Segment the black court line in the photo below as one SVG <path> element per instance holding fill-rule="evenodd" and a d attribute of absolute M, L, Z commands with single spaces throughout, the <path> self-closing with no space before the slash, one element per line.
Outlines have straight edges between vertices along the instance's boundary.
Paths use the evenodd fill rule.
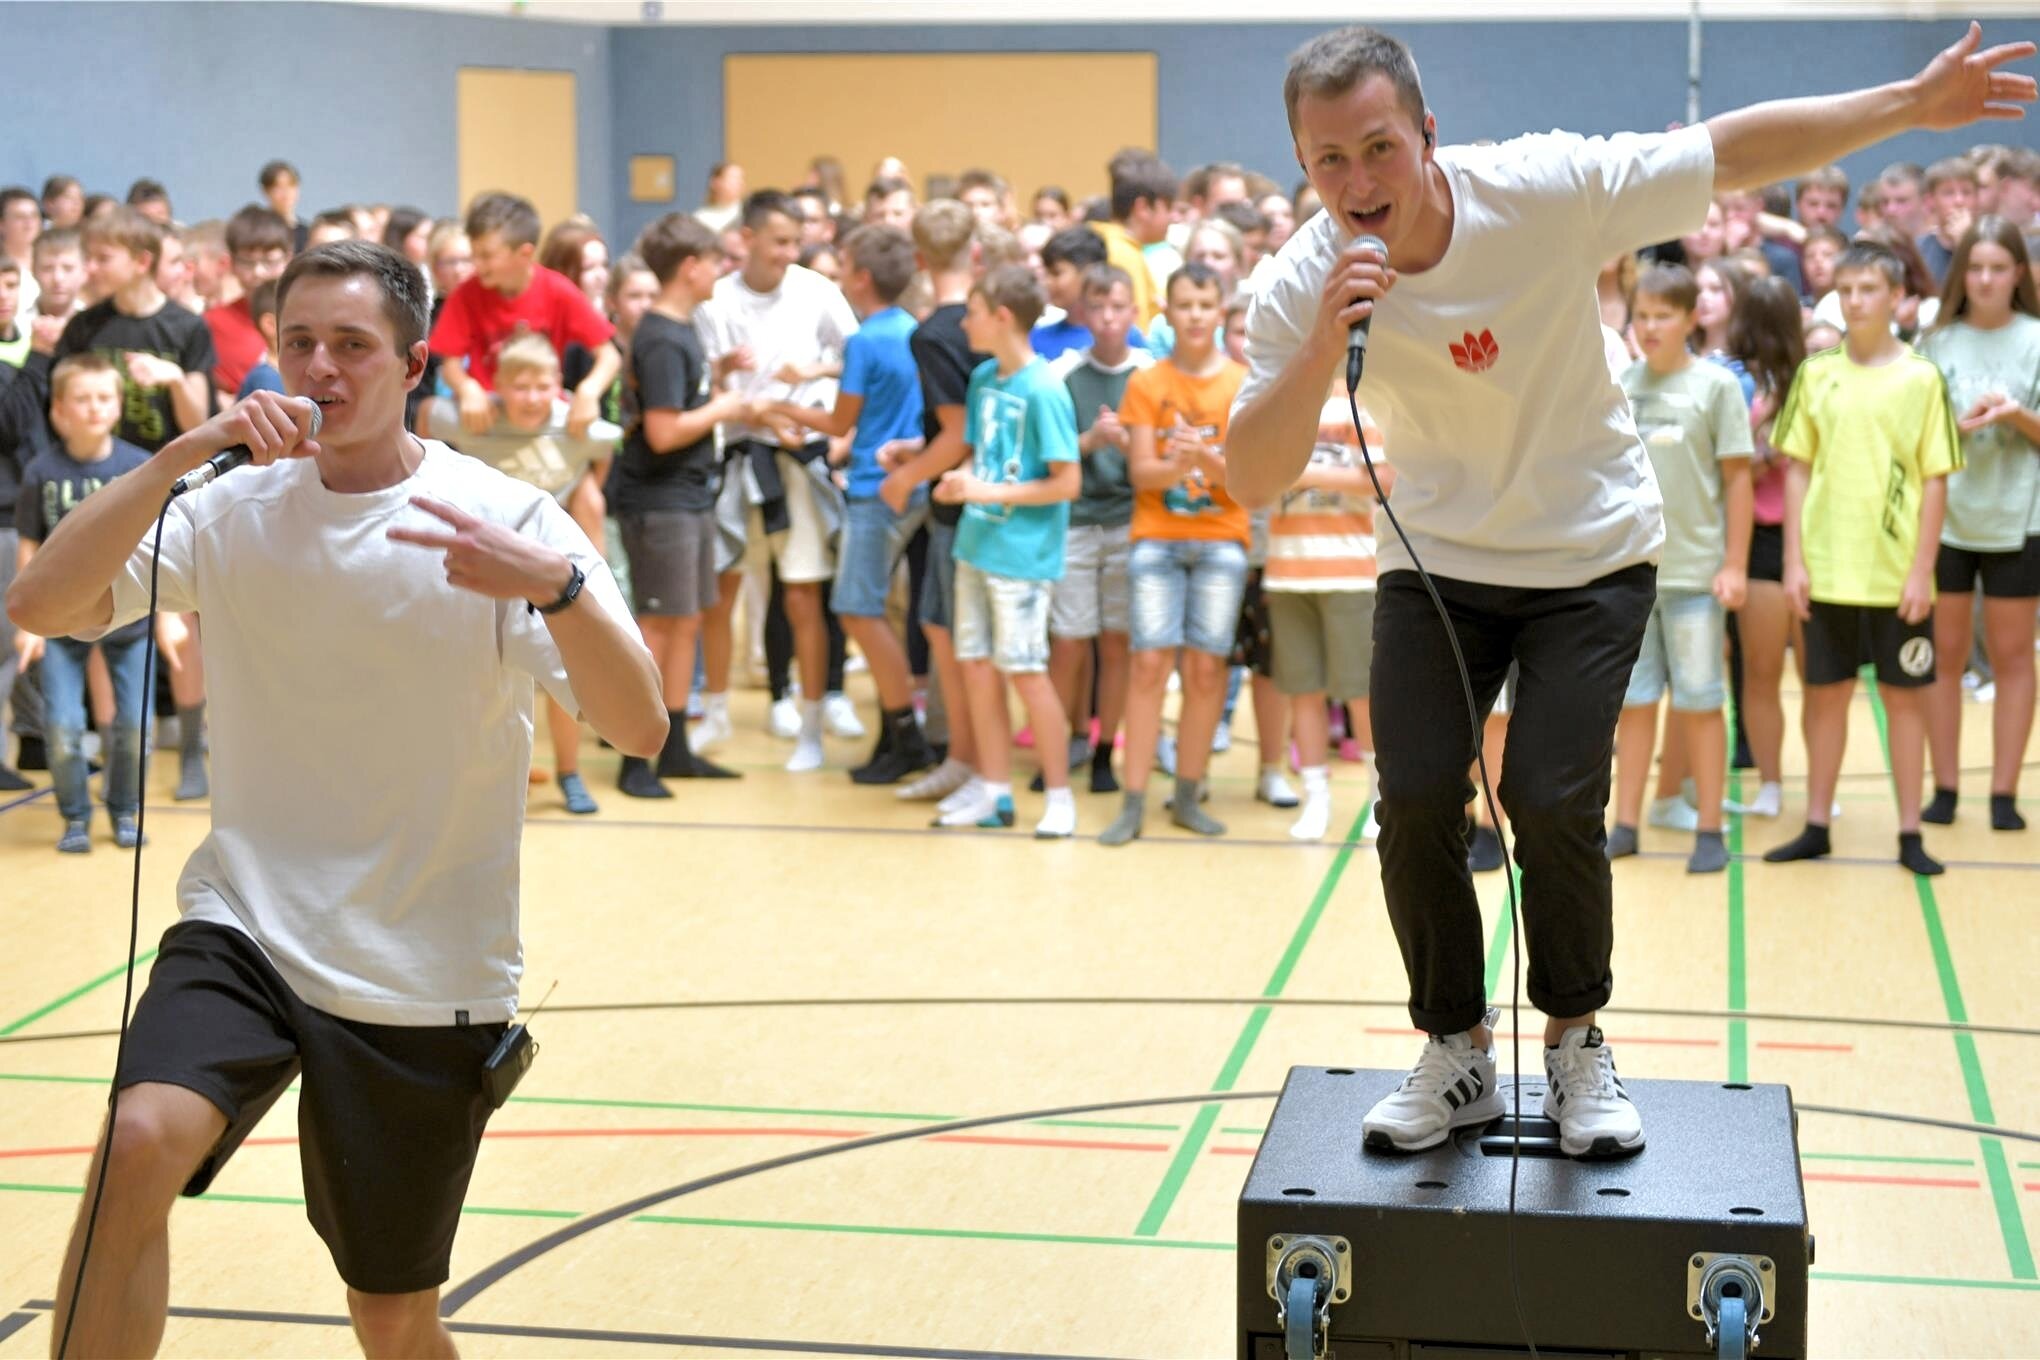
<path fill-rule="evenodd" d="M 545 1015 L 776 1009 L 1103 1006 L 1207 1007 L 1267 1007 L 1405 1010 L 1407 1003 L 1401 1000 L 1285 997 L 1115 996 L 927 996 L 919 997 L 837 997 L 645 1001 L 548 1005 Z M 1771 1012 L 1604 1006 L 1602 1015 L 1705 1020 L 1740 1020 L 2040 1038 L 2040 1028 L 1975 1023 Z M 115 1029 L 0 1035 L 0 1045 L 114 1038 Z"/>
<path fill-rule="evenodd" d="M 54 793 L 54 784 L 22 795 L 4 803 L 0 803 L 0 815 Z"/>
<path fill-rule="evenodd" d="M 2040 1132 L 2032 1132 L 1973 1122 L 1945 1120 L 1920 1116 L 1794 1102 L 1797 1111 L 1901 1123 L 2017 1140 L 2040 1143 Z"/>
<path fill-rule="evenodd" d="M 619 1343 L 718 1350 L 866 1356 L 907 1357 L 911 1360 L 1108 1360 L 1112 1358 L 1042 1353 L 839 1343 L 782 1339 L 740 1338 L 684 1334 L 469 1322 L 445 1320 L 448 1331 L 459 1334 L 567 1341 Z M 346 1315 L 172 1306 L 168 1315 L 185 1319 L 352 1328 Z M 30 1300 L 21 1311 L 0 1320 L 0 1340 L 54 1307 L 50 1300 Z"/>
<path fill-rule="evenodd" d="M 926 1124 L 806 1150 L 732 1168 L 639 1197 L 628 1202 L 579 1218 L 499 1259 L 441 1296 L 441 1317 L 451 1318 L 474 1298 L 521 1267 L 593 1231 L 680 1197 L 771 1171 L 842 1154 L 946 1133 L 1046 1119 L 1179 1105 L 1274 1099 L 1279 1092 L 1223 1092 L 1078 1105 Z"/>

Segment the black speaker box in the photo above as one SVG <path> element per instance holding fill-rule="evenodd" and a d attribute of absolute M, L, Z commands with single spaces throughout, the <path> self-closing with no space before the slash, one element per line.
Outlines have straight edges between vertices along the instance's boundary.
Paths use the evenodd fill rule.
<path fill-rule="evenodd" d="M 1623 1082 L 1643 1118 L 1648 1145 L 1626 1160 L 1576 1161 L 1559 1152 L 1556 1126 L 1541 1116 L 1545 1079 L 1524 1076 L 1515 1215 L 1509 1212 L 1515 1082 L 1501 1078 L 1506 1116 L 1419 1154 L 1364 1152 L 1360 1124 L 1368 1109 L 1403 1078 L 1400 1072 L 1298 1067 L 1291 1071 L 1239 1200 L 1238 1355 L 1241 1360 L 1280 1360 L 1301 1350 L 1342 1360 L 1501 1360 L 1530 1354 L 1525 1331 L 1544 1357 L 1645 1358 L 1732 1355 L 1708 1324 L 1723 1308 L 1752 1312 L 1761 1360 L 1805 1360 L 1808 1271 L 1812 1258 L 1790 1093 L 1784 1086 L 1645 1080 Z M 1285 1329 L 1297 1275 L 1317 1281 L 1311 1328 Z M 1520 1314 L 1509 1283 L 1512 1269 L 1519 1284 Z"/>

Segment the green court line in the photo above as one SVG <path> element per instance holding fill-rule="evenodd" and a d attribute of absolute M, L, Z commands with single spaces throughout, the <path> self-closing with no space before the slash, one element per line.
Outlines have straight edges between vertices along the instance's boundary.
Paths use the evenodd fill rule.
<path fill-rule="evenodd" d="M 979 1230 L 689 1217 L 647 1214 L 635 1217 L 632 1222 L 679 1226 L 716 1227 L 762 1230 L 1057 1244 L 1160 1248 L 1225 1252 L 1235 1251 L 1234 1243 L 1162 1239 L 1148 1236 L 1122 1237 Z"/>
<path fill-rule="evenodd" d="M 2040 1280 L 2024 1224 L 2023 1211 L 2001 1140 L 1985 1137 L 1980 1139 L 1981 1153 L 2012 1276 L 2018 1280 Z M 1968 1014 L 1930 877 L 1912 876 L 1948 1017 L 1952 1023 L 1968 1023 Z M 1995 1125 L 1996 1121 L 1973 1034 L 1959 1031 L 1952 1036 L 1972 1109 L 1972 1118 L 1979 1124 Z M 1866 677 L 1865 684 L 1886 764 L 1890 768 L 1888 718 L 1874 679 Z"/>
<path fill-rule="evenodd" d="M 1508 885 L 1505 881 L 1498 912 L 1496 923 L 1490 942 L 1485 965 L 1484 995 L 1492 1001 L 1496 996 L 1501 975 L 1507 959 L 1514 926 L 1509 900 Z M 1521 866 L 1516 864 L 1511 871 L 1517 898 L 1521 896 Z M 1513 855 L 1509 863 L 1514 864 Z"/>
<path fill-rule="evenodd" d="M 1372 804 L 1365 804 L 1352 824 L 1261 995 L 1268 998 L 1281 996 L 1357 847 Z M 1199 1109 L 1134 1234 L 1142 1238 L 1156 1238 L 1218 1119 L 1219 1106 L 1207 1104 Z M 1211 1091 L 1231 1091 L 1273 1009 L 1259 1005 L 1250 1014 Z"/>
<path fill-rule="evenodd" d="M 0 1036 L 11 1035 L 80 998 L 113 979 L 121 977 L 128 971 L 128 964 L 118 966 L 10 1023 L 0 1029 Z M 152 948 L 136 957 L 133 965 L 138 968 L 155 957 L 158 949 Z"/>
<path fill-rule="evenodd" d="M 1728 914 L 1727 967 L 1728 994 L 1727 1009 L 1740 1012 L 1747 1009 L 1746 904 L 1743 855 L 1744 845 L 1744 816 L 1739 813 L 1729 813 L 1727 827 L 1727 847 L 1731 855 L 1727 870 Z M 1749 1052 L 1748 1021 L 1734 1018 L 1728 1022 L 1727 1054 L 1729 1083 L 1749 1082 Z M 1732 752 L 1727 787 L 1730 800 L 1739 805 L 1744 794 L 1741 772 L 1733 768 Z M 1730 733 L 1735 729 L 1732 720 L 1728 725 Z"/>
<path fill-rule="evenodd" d="M 1882 1285 L 1920 1286 L 2025 1292 L 2040 1291 L 2040 1283 L 2021 1281 L 1983 1280 L 1879 1275 L 1814 1271 L 1808 1273 L 1812 1281 L 1877 1284 Z"/>

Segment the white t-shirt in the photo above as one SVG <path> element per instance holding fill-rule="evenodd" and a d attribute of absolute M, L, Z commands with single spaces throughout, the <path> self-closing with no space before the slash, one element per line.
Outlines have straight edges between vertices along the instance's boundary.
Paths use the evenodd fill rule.
<path fill-rule="evenodd" d="M 708 360 L 714 361 L 740 346 L 748 346 L 754 362 L 750 369 L 731 374 L 729 387 L 747 397 L 761 397 L 832 409 L 838 386 L 834 379 L 823 378 L 796 385 L 779 380 L 778 372 L 789 363 L 805 368 L 842 357 L 846 340 L 859 329 L 857 320 L 838 286 L 811 269 L 790 265 L 777 289 L 761 294 L 744 283 L 740 272 L 718 279 L 710 298 L 692 314 Z M 727 438 L 778 441 L 769 430 L 733 422 L 726 429 Z"/>
<path fill-rule="evenodd" d="M 1656 557 L 1663 543 L 1661 495 L 1605 352 L 1594 281 L 1608 258 L 1683 234 L 1703 220 L 1713 191 L 1714 158 L 1710 133 L 1698 126 L 1670 133 L 1589 139 L 1555 132 L 1488 147 L 1447 147 L 1436 154 L 1456 203 L 1452 238 L 1444 257 L 1428 272 L 1402 274 L 1374 315 L 1360 399 L 1379 417 L 1399 473 L 1392 503 L 1426 568 L 1439 576 L 1490 584 L 1562 589 Z M 1325 212 L 1298 229 L 1258 288 L 1247 319 L 1249 372 L 1234 411 L 1264 393 L 1299 348 L 1316 318 L 1324 276 L 1348 238 L 1336 216 Z M 1380 541 L 1381 571 L 1411 567 L 1399 540 Z"/>
<path fill-rule="evenodd" d="M 408 499 L 423 494 L 516 529 L 569 554 L 588 576 L 579 608 L 600 607 L 627 625 L 631 616 L 600 554 L 552 498 L 438 442 L 424 440 L 425 456 L 411 479 L 361 495 L 328 492 L 309 458 L 238 470 L 172 503 L 161 542 L 160 609 L 201 613 L 206 647 L 213 784 L 211 833 L 188 860 L 178 886 L 183 917 L 240 929 L 252 938 L 303 1002 L 331 1014 L 366 1023 L 440 1026 L 511 1018 L 522 964 L 519 930 L 519 852 L 533 733 L 534 679 L 572 712 L 578 707 L 545 620 L 520 601 L 496 601 L 446 584 L 439 552 L 387 539 L 389 527 L 445 528 Z M 151 541 L 145 538 L 114 583 L 111 628 L 142 617 L 147 609 Z"/>

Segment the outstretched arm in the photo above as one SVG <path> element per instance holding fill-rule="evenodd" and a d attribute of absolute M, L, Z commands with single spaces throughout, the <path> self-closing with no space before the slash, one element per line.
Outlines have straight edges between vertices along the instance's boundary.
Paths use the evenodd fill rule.
<path fill-rule="evenodd" d="M 2035 55 L 2035 43 L 2019 42 L 1981 49 L 1981 26 L 1972 22 L 1966 34 L 1912 78 L 1843 94 L 1770 101 L 1716 116 L 1705 122 L 1714 142 L 1716 192 L 1756 188 L 1785 180 L 1906 131 L 1917 129 L 1950 130 L 1979 121 L 2019 119 L 2036 96 L 2035 79 L 1999 68 Z"/>

